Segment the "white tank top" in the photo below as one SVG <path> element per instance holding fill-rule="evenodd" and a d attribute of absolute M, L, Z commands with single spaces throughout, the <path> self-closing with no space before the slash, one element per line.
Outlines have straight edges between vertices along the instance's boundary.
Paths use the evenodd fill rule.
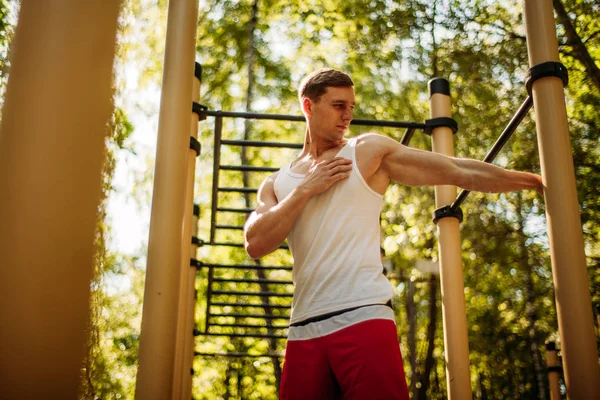
<path fill-rule="evenodd" d="M 393 287 L 383 274 L 380 256 L 380 231 L 379 218 L 384 197 L 370 188 L 361 175 L 356 164 L 355 150 L 356 138 L 352 138 L 336 155 L 354 161 L 350 177 L 338 182 L 324 192 L 311 198 L 299 215 L 287 239 L 294 259 L 293 280 L 295 287 L 292 305 L 291 324 L 313 317 L 349 308 L 372 304 L 385 304 L 393 296 Z M 289 164 L 281 169 L 274 183 L 274 192 L 279 202 L 304 180 L 305 175 L 292 172 Z"/>

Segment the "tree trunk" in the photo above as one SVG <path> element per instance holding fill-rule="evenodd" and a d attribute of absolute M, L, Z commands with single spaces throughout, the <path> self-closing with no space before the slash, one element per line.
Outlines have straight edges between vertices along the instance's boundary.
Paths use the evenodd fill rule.
<path fill-rule="evenodd" d="M 248 28 L 248 46 L 246 55 L 248 82 L 246 100 L 246 112 L 251 112 L 254 95 L 255 70 L 254 69 L 256 57 L 255 40 L 255 33 L 258 15 L 258 4 L 259 0 L 254 0 L 252 7 L 252 12 Z M 274 357 L 272 360 L 275 375 L 277 392 L 279 392 L 282 371 L 278 358 Z M 264 311 L 266 315 L 273 315 L 273 310 L 269 305 L 269 298 L 265 296 L 261 298 L 264 306 Z M 251 135 L 251 121 L 246 118 L 243 140 L 249 140 Z M 277 351 L 277 339 L 269 339 L 269 352 L 274 353 Z M 242 146 L 241 153 L 241 161 L 242 165 L 247 165 L 248 160 L 246 148 Z M 247 171 L 242 173 L 243 187 L 249 187 L 249 179 Z M 272 327 L 272 319 L 266 320 L 268 334 L 276 334 L 275 330 Z M 245 204 L 247 208 L 251 208 L 250 194 L 244 193 Z M 267 279 L 266 273 L 262 270 L 256 270 L 257 277 L 260 279 Z M 269 292 L 268 284 L 262 283 L 260 285 L 262 292 Z M 260 260 L 255 261 L 260 265 Z"/>
<path fill-rule="evenodd" d="M 433 2 L 432 7 L 431 28 L 432 50 L 432 57 L 431 61 L 433 69 L 432 70 L 432 78 L 438 77 L 439 73 L 438 66 L 437 67 L 438 61 L 438 50 L 435 33 L 436 25 L 437 4 L 437 0 Z"/>
<path fill-rule="evenodd" d="M 564 27 L 567 40 L 566 44 L 572 47 L 573 51 L 572 55 L 582 63 L 588 75 L 595 86 L 600 92 L 600 70 L 591 56 L 577 32 L 561 0 L 553 0 L 553 6 L 555 11 L 556 11 L 558 22 Z"/>

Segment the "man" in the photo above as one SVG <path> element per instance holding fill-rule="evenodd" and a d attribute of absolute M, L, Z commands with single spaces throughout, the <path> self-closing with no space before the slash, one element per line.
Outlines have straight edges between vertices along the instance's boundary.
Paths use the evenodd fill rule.
<path fill-rule="evenodd" d="M 389 306 L 393 291 L 391 284 L 381 272 L 379 219 L 383 196 L 390 180 L 412 186 L 435 185 L 454 185 L 472 191 L 497 192 L 532 189 L 542 193 L 541 177 L 533 174 L 506 170 L 480 161 L 454 158 L 406 147 L 390 138 L 374 134 L 366 134 L 348 140 L 344 136 L 354 115 L 355 97 L 352 79 L 342 71 L 322 69 L 306 77 L 299 87 L 299 99 L 307 123 L 304 147 L 297 159 L 265 180 L 258 191 L 258 206 L 248 219 L 244 230 L 246 251 L 254 259 L 275 251 L 287 237 L 294 259 L 293 278 L 295 289 L 280 394 L 281 399 L 323 400 L 328 399 L 409 399 L 397 337 L 393 311 Z"/>

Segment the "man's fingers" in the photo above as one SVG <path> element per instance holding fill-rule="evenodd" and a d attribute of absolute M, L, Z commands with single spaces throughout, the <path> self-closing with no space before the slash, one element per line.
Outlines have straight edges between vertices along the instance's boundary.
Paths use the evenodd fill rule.
<path fill-rule="evenodd" d="M 348 165 L 352 164 L 352 160 L 343 158 L 341 157 L 337 157 L 327 161 L 324 161 L 323 164 L 332 168 L 338 165 Z"/>
<path fill-rule="evenodd" d="M 334 167 L 329 171 L 333 174 L 336 174 L 342 172 L 351 171 L 352 169 L 352 165 L 350 164 L 343 164 Z"/>

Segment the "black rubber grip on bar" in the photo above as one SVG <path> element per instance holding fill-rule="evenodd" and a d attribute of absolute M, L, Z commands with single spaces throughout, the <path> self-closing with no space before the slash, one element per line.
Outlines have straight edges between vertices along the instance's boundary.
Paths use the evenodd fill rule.
<path fill-rule="evenodd" d="M 202 67 L 200 63 L 196 62 L 195 63 L 194 76 L 199 80 L 201 81 L 202 79 Z"/>
<path fill-rule="evenodd" d="M 532 86 L 535 81 L 542 78 L 547 77 L 557 77 L 561 79 L 565 88 L 568 84 L 568 70 L 562 63 L 558 62 L 549 61 L 547 62 L 541 63 L 534 66 L 529 69 L 526 74 L 525 81 L 528 94 L 532 97 Z"/>
<path fill-rule="evenodd" d="M 458 125 L 456 121 L 452 118 L 448 117 L 439 117 L 435 118 L 429 119 L 425 121 L 426 126 L 423 132 L 431 136 L 432 131 L 436 128 L 441 127 L 448 127 L 452 129 L 454 135 L 458 130 Z"/>
<path fill-rule="evenodd" d="M 429 81 L 429 91 L 430 97 L 434 94 L 439 94 L 450 95 L 450 87 L 449 82 L 447 79 L 443 78 L 434 78 Z"/>
<path fill-rule="evenodd" d="M 555 342 L 551 341 L 546 344 L 546 349 L 549 351 L 556 351 L 556 346 Z"/>
<path fill-rule="evenodd" d="M 463 220 L 463 213 L 461 207 L 454 209 L 449 205 L 436 209 L 433 213 L 433 221 L 436 225 L 440 219 L 448 217 L 452 217 L 457 218 L 461 223 Z"/>
<path fill-rule="evenodd" d="M 194 150 L 196 154 L 196 156 L 199 156 L 201 151 L 201 145 L 199 141 L 195 138 L 192 136 L 190 136 L 190 149 Z"/>
<path fill-rule="evenodd" d="M 198 103 L 194 102 L 192 102 L 192 112 L 197 114 L 199 118 L 199 121 L 204 121 L 207 117 L 206 111 L 208 110 L 208 107 Z"/>
<path fill-rule="evenodd" d="M 200 215 L 200 206 L 198 204 L 194 204 L 193 209 L 193 215 L 199 217 Z"/>
<path fill-rule="evenodd" d="M 191 244 L 198 246 L 200 246 L 199 247 L 204 245 L 204 241 L 198 237 L 192 236 L 191 239 Z"/>

